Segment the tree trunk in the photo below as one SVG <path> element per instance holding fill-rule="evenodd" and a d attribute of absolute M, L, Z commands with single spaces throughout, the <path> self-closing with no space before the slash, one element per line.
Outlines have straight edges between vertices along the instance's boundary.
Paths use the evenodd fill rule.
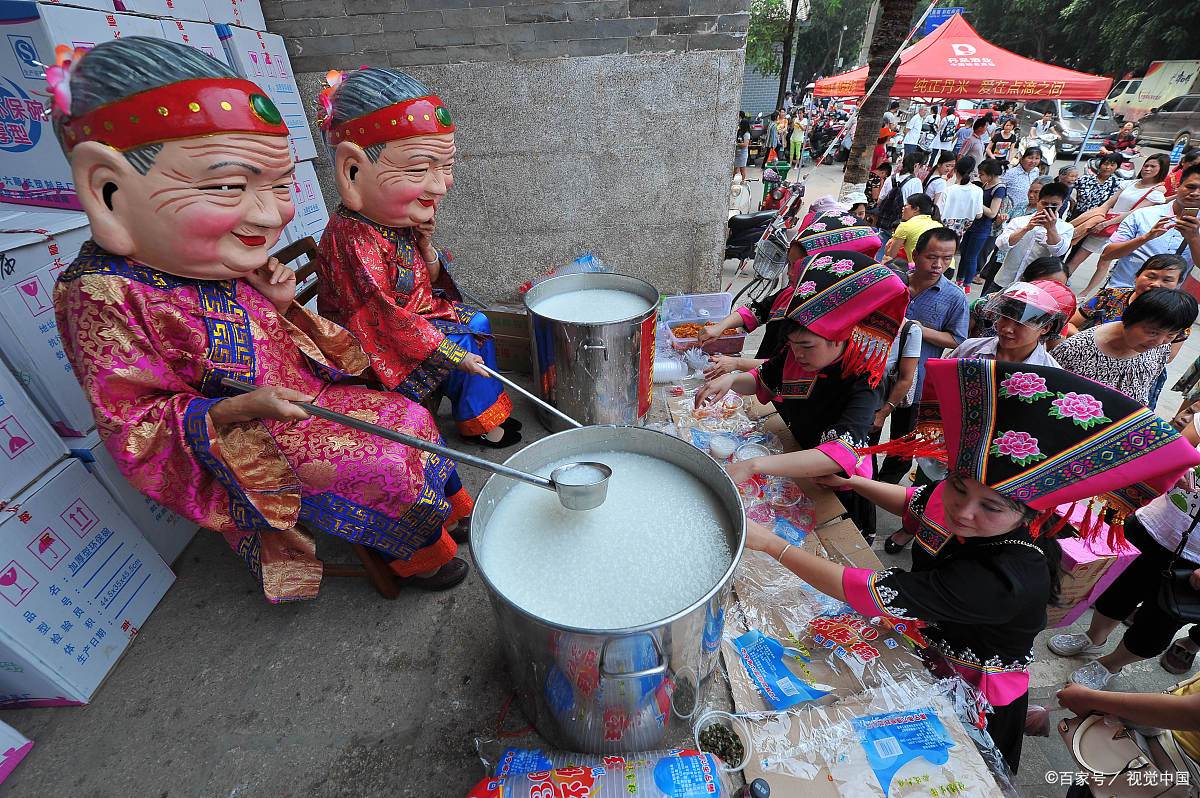
<path fill-rule="evenodd" d="M 881 81 L 873 94 L 860 105 L 854 137 L 844 179 L 846 185 L 865 183 L 869 172 L 871 157 L 878 139 L 883 117 L 889 103 L 890 89 L 893 84 L 897 63 Z M 869 46 L 868 71 L 865 89 L 869 89 L 909 32 L 917 0 L 881 0 L 878 22 Z"/>

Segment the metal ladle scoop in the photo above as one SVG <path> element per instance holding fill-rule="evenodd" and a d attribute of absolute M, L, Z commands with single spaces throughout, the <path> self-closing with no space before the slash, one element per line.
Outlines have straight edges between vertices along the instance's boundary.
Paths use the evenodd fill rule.
<path fill-rule="evenodd" d="M 603 463 L 586 461 L 567 464 L 554 469 L 549 478 L 525 472 L 472 455 L 457 451 L 422 439 L 309 403 L 296 401 L 296 405 L 312 415 L 415 448 L 447 457 L 499 475 L 519 480 L 556 493 L 563 506 L 573 510 L 591 510 L 603 504 L 607 494 L 608 480 L 612 473 L 612 469 Z M 231 378 L 222 378 L 222 385 L 247 393 L 263 387 Z"/>

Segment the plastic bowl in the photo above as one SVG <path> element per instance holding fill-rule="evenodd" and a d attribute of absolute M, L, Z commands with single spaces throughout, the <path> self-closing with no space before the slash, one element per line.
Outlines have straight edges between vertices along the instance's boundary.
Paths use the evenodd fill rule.
<path fill-rule="evenodd" d="M 792 507 L 798 504 L 804 495 L 800 487 L 790 479 L 777 477 L 771 479 L 765 490 L 767 498 L 772 506 L 779 509 Z"/>
<path fill-rule="evenodd" d="M 714 725 L 723 725 L 732 730 L 741 742 L 744 753 L 741 761 L 735 764 L 723 762 L 719 757 L 715 757 L 725 772 L 734 773 L 742 771 L 749 762 L 752 755 L 752 748 L 747 728 L 741 718 L 721 710 L 708 710 L 699 717 L 693 728 L 695 741 L 697 750 L 704 751 L 700 741 L 700 736 L 707 727 Z"/>
<path fill-rule="evenodd" d="M 742 446 L 735 452 L 733 458 L 734 462 L 739 462 L 758 457 L 766 457 L 771 453 L 765 446 L 755 443 L 750 443 Z"/>
<path fill-rule="evenodd" d="M 719 461 L 726 461 L 735 454 L 738 448 L 738 440 L 733 435 L 727 434 L 715 434 L 710 437 L 709 444 L 709 450 L 712 456 Z"/>

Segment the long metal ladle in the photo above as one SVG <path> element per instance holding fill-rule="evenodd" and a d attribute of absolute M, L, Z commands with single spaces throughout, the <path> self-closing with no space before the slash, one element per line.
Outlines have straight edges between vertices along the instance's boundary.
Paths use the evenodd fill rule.
<path fill-rule="evenodd" d="M 481 365 L 482 369 L 496 379 L 525 396 L 536 404 L 577 428 L 583 428 L 582 424 L 522 387 L 486 365 Z"/>
<path fill-rule="evenodd" d="M 612 473 L 611 468 L 602 463 L 586 461 L 566 464 L 555 469 L 548 478 L 525 472 L 472 455 L 461 452 L 403 433 L 306 402 L 295 401 L 295 404 L 310 414 L 371 434 L 429 452 L 439 454 L 490 472 L 555 492 L 564 507 L 574 510 L 589 510 L 600 506 L 606 500 L 608 480 Z M 231 378 L 222 378 L 222 385 L 247 393 L 263 387 Z"/>

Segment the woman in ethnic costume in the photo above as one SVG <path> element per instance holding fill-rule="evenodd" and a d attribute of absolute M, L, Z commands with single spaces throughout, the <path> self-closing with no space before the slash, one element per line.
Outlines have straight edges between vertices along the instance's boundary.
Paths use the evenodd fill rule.
<path fill-rule="evenodd" d="M 866 446 L 875 414 L 881 402 L 879 383 L 885 367 L 888 351 L 907 307 L 908 289 L 894 272 L 867 255 L 855 251 L 830 250 L 809 258 L 805 263 L 779 332 L 785 345 L 766 362 L 751 371 L 729 374 L 709 380 L 697 396 L 697 404 L 718 400 L 729 390 L 775 404 L 802 452 L 747 460 L 727 467 L 737 484 L 757 473 L 794 477 L 811 477 L 836 473 L 871 475 L 871 459 L 858 456 L 855 449 Z M 861 529 L 874 529 L 872 505 L 846 492 L 847 509 Z"/>
<path fill-rule="evenodd" d="M 1019 765 L 1035 636 L 1046 626 L 1046 606 L 1056 598 L 1061 551 L 1053 537 L 1062 523 L 1049 514 L 1057 506 L 1100 496 L 1119 519 L 1155 494 L 1169 488 L 1183 471 L 1200 461 L 1200 453 L 1164 421 L 1140 404 L 1102 385 L 1053 367 L 980 360 L 932 360 L 927 363 L 922 422 L 913 436 L 883 446 L 898 454 L 948 452 L 949 477 L 931 485 L 909 489 L 860 477 L 822 479 L 823 484 L 847 486 L 901 519 L 916 536 L 912 571 L 847 568 L 786 545 L 768 529 L 757 526 L 748 534 L 747 547 L 768 553 L 820 591 L 846 602 L 863 615 L 924 623 L 919 634 L 991 703 L 987 730 L 1014 772 Z M 1095 535 L 1102 507 L 1085 515 L 1080 534 Z"/>
<path fill-rule="evenodd" d="M 70 160 L 77 191 L 94 235 L 54 289 L 57 321 L 69 359 L 93 407 L 99 433 L 125 476 L 146 495 L 206 528 L 221 532 L 257 576 L 271 602 L 315 596 L 322 572 L 313 541 L 297 524 L 375 548 L 389 558 L 394 571 L 415 586 L 438 590 L 461 582 L 468 570 L 448 532 L 473 506 L 450 461 L 309 416 L 292 402 L 309 401 L 433 441 L 440 440 L 429 412 L 403 396 L 342 384 L 343 379 L 368 372 L 370 362 L 350 333 L 295 304 L 295 274 L 267 256 L 294 213 L 290 195 L 293 165 L 282 117 L 261 89 L 195 48 L 156 39 L 129 37 L 101 44 L 85 54 L 60 48 L 60 64 L 49 70 L 58 133 Z M 226 376 L 263 386 L 244 396 L 221 385 Z"/>
<path fill-rule="evenodd" d="M 851 250 L 871 257 L 884 246 L 877 232 L 847 211 L 836 209 L 821 214 L 797 233 L 788 249 L 789 281 L 783 289 L 759 302 L 737 308 L 723 320 L 701 331 L 698 337 L 701 344 L 716 340 L 724 330 L 742 327 L 749 333 L 764 325 L 766 329 L 754 359 L 720 356 L 711 357 L 714 365 L 704 374 L 708 379 L 737 370 L 747 371 L 760 365 L 783 348 L 783 340 L 779 333 L 800 274 L 808 257 L 833 250 Z"/>
<path fill-rule="evenodd" d="M 480 367 L 496 368 L 496 354 L 487 317 L 462 302 L 448 270 L 448 254 L 433 247 L 436 208 L 453 184 L 455 126 L 448 109 L 426 86 L 402 71 L 372 67 L 345 75 L 330 72 L 330 85 L 322 95 L 322 127 L 335 162 L 335 178 L 342 201 L 323 234 L 317 259 L 319 313 L 348 328 L 362 343 L 383 386 L 420 401 L 440 388 L 450 398 L 458 432 L 466 439 L 491 448 L 505 448 L 520 442 L 520 422 L 510 418 L 512 403 L 499 382 Z"/>

